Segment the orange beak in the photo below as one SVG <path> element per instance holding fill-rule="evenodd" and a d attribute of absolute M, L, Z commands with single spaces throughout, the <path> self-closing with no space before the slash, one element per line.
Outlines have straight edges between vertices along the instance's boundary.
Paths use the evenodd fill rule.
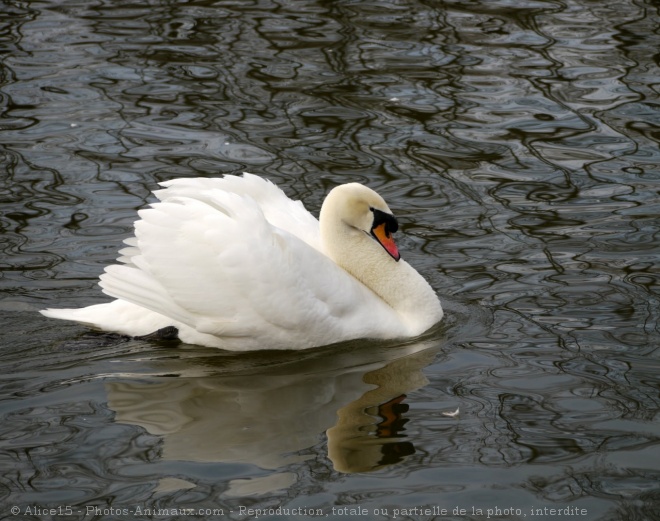
<path fill-rule="evenodd" d="M 373 228 L 371 232 L 373 236 L 383 247 L 388 253 L 395 261 L 399 261 L 400 257 L 400 254 L 392 236 L 386 229 L 386 223 L 381 223 Z"/>

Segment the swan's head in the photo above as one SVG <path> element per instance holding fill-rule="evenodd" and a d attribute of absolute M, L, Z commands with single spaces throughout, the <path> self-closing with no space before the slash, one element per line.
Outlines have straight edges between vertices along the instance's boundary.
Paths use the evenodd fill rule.
<path fill-rule="evenodd" d="M 350 228 L 363 232 L 378 242 L 396 262 L 401 258 L 392 234 L 398 230 L 398 222 L 381 196 L 371 189 L 358 183 L 350 183 L 335 187 L 327 196 L 321 211 L 321 222 L 325 221 L 323 214 L 333 214 L 331 218 L 338 219 Z"/>

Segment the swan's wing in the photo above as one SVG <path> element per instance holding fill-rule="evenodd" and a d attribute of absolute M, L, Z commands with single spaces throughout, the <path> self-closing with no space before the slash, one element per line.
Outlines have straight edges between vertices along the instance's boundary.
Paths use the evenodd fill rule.
<path fill-rule="evenodd" d="M 162 201 L 179 197 L 191 197 L 211 205 L 215 204 L 208 194 L 216 190 L 228 192 L 244 197 L 249 197 L 256 202 L 267 221 L 273 225 L 296 236 L 318 250 L 322 251 L 320 239 L 318 220 L 306 210 L 301 201 L 295 201 L 291 199 L 277 186 L 270 181 L 245 172 L 242 177 L 227 175 L 222 178 L 181 178 L 161 183 L 166 189 L 153 192 Z"/>
<path fill-rule="evenodd" d="M 394 311 L 370 291 L 324 255 L 294 235 L 270 223 L 253 197 L 211 188 L 205 191 L 203 200 L 182 196 L 169 196 L 140 213 L 141 220 L 136 223 L 136 240 L 123 252 L 125 264 L 108 267 L 100 281 L 106 293 L 169 317 L 189 326 L 199 333 L 225 339 L 219 346 L 230 348 L 234 341 L 239 347 L 254 343 L 264 348 L 297 348 L 321 345 L 351 338 L 401 336 L 404 332 Z"/>

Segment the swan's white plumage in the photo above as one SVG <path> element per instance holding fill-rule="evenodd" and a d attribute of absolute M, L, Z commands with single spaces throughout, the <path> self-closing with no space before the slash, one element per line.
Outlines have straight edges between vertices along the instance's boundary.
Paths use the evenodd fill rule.
<path fill-rule="evenodd" d="M 119 300 L 80 309 L 50 309 L 43 312 L 45 316 L 77 321 L 97 328 L 133 335 L 145 335 L 167 326 L 177 326 L 181 341 L 232 350 L 281 349 L 299 349 L 359 338 L 392 338 L 417 336 L 442 318 L 442 310 L 435 294 L 421 276 L 404 261 L 395 262 L 375 240 L 361 232 L 355 236 L 354 248 L 377 259 L 367 278 L 381 270 L 383 279 L 399 281 L 390 291 L 400 293 L 405 305 L 398 309 L 355 278 L 328 256 L 328 246 L 322 243 L 319 222 L 297 201 L 292 201 L 275 185 L 256 176 L 246 174 L 242 177 L 226 176 L 221 179 L 178 179 L 163 183 L 164 189 L 154 192 L 160 201 L 139 212 L 140 219 L 135 224 L 135 237 L 128 239 L 119 259 L 121 264 L 109 266 L 101 277 L 103 291 Z M 374 191 L 355 185 L 378 198 L 377 204 L 386 205 Z"/>

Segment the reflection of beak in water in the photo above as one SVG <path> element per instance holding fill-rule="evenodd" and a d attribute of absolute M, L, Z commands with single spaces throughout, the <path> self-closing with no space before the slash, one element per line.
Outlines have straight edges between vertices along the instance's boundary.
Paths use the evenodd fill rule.
<path fill-rule="evenodd" d="M 414 451 L 412 443 L 401 439 L 405 430 L 407 405 L 402 403 L 406 394 L 428 383 L 420 370 L 433 361 L 435 350 L 423 350 L 387 363 L 348 359 L 328 361 L 326 356 L 278 368 L 252 369 L 250 373 L 192 377 L 161 377 L 154 380 L 139 379 L 106 383 L 109 406 L 116 411 L 116 422 L 140 425 L 152 434 L 163 436 L 163 459 L 205 462 L 246 462 L 268 469 L 276 469 L 293 462 L 307 459 L 303 452 L 318 444 L 322 432 L 327 431 L 329 456 L 338 471 L 347 472 L 365 471 L 397 462 Z"/>
<path fill-rule="evenodd" d="M 387 438 L 398 437 L 398 432 L 404 430 L 404 426 L 408 420 L 402 418 L 402 414 L 410 409 L 407 404 L 402 404 L 406 397 L 405 395 L 401 395 L 383 404 L 378 407 L 378 414 L 384 420 L 377 425 L 376 437 L 381 438 Z"/>
<path fill-rule="evenodd" d="M 386 465 L 398 463 L 405 457 L 415 452 L 412 441 L 404 441 L 405 424 L 409 421 L 402 416 L 409 408 L 404 402 L 406 394 L 429 383 L 421 370 L 433 361 L 434 353 L 427 351 L 422 351 L 414 355 L 395 360 L 384 367 L 364 374 L 364 382 L 377 386 L 338 411 L 338 420 L 335 426 L 327 431 L 329 456 L 336 470 L 343 472 L 364 472 Z"/>
<path fill-rule="evenodd" d="M 409 421 L 403 417 L 403 413 L 407 412 L 409 408 L 407 404 L 400 403 L 407 397 L 402 395 L 378 407 L 379 414 L 384 420 L 377 425 L 376 436 L 380 439 L 386 439 L 404 437 L 406 435 L 400 434 L 404 429 L 404 425 Z M 390 442 L 383 446 L 383 459 L 378 463 L 387 464 L 399 463 L 404 457 L 415 453 L 414 446 L 409 442 Z"/>

